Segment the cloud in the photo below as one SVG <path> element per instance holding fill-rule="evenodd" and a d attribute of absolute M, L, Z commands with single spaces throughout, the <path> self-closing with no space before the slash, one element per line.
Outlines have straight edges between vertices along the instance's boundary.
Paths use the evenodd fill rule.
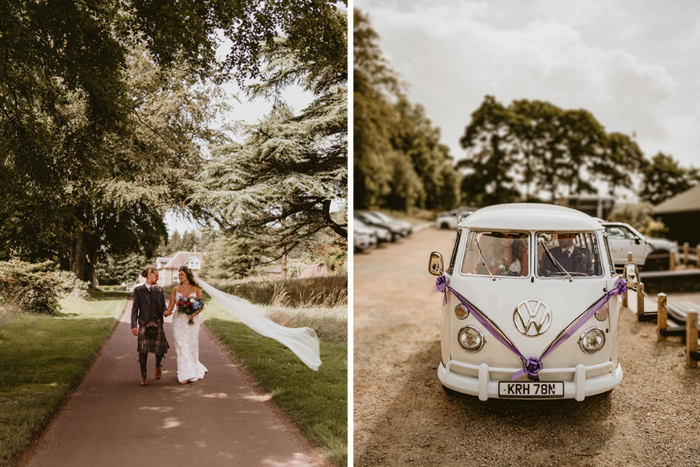
<path fill-rule="evenodd" d="M 594 46 L 587 42 L 579 27 L 599 21 L 619 21 L 626 13 L 601 1 L 587 3 L 585 8 L 572 2 L 562 6 L 558 1 L 542 0 L 522 9 L 522 2 L 469 3 L 464 2 L 439 5 L 419 3 L 403 11 L 373 7 L 368 10 L 381 37 L 381 48 L 409 85 L 411 101 L 423 104 L 434 123 L 442 127 L 445 143 L 451 146 L 457 158 L 463 154 L 456 144 L 469 120 L 469 114 L 478 107 L 486 94 L 491 94 L 504 104 L 522 98 L 548 101 L 563 108 L 584 108 L 592 112 L 608 131 L 634 132 L 648 140 L 661 141 L 670 138 L 669 126 L 658 116 L 657 109 L 675 96 L 679 85 L 664 67 L 643 60 L 632 52 L 621 48 Z M 563 21 L 577 16 L 577 21 Z M 513 16 L 523 21 L 514 23 Z"/>

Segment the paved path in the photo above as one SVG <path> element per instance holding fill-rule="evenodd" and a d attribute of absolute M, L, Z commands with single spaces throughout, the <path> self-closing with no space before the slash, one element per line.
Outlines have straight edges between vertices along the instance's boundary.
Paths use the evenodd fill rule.
<path fill-rule="evenodd" d="M 169 317 L 165 329 L 171 347 L 163 364 L 163 376 L 159 381 L 154 378 L 155 354 L 148 355 L 148 387 L 140 387 L 135 337 L 131 334 L 129 321 L 131 310 L 131 299 L 122 319 L 84 380 L 42 437 L 36 452 L 28 461 L 29 466 L 80 466 L 84 465 L 119 466 L 163 465 L 174 466 L 302 466 L 315 465 L 297 440 L 265 403 L 265 397 L 255 393 L 233 363 L 204 332 L 200 332 L 200 360 L 209 370 L 203 380 L 187 385 L 178 384 L 176 376 L 176 360 Z"/>

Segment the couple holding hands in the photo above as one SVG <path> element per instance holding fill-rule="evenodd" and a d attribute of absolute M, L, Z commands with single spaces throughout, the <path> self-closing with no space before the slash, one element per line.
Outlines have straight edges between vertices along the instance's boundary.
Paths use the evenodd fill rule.
<path fill-rule="evenodd" d="M 161 379 L 161 363 L 169 346 L 163 327 L 164 317 L 173 314 L 177 305 L 191 299 L 201 304 L 202 291 L 189 268 L 182 266 L 179 271 L 180 285 L 173 288 L 168 306 L 166 307 L 162 288 L 156 286 L 160 275 L 155 268 L 146 268 L 140 275 L 146 278 L 146 283 L 134 289 L 131 317 L 131 328 L 133 335 L 138 337 L 138 349 L 141 374 L 141 386 L 147 386 L 147 363 L 148 353 L 156 353 L 155 379 Z M 178 367 L 177 374 L 179 383 L 184 384 L 202 379 L 207 370 L 198 360 L 198 340 L 201 306 L 197 310 L 192 314 L 176 313 L 172 320 L 172 326 Z"/>

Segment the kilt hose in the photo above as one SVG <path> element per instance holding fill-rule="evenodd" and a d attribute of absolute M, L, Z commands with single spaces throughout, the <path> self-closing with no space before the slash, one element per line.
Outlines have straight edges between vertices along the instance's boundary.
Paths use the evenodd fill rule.
<path fill-rule="evenodd" d="M 169 347 L 163 325 L 163 320 L 161 319 L 156 321 L 157 325 L 157 336 L 153 339 L 147 338 L 145 334 L 145 326 L 139 327 L 137 349 L 139 353 L 148 353 L 165 354 Z"/>

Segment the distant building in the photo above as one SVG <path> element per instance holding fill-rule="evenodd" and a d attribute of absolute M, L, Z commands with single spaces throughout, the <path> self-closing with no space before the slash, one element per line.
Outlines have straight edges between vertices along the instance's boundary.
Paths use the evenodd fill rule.
<path fill-rule="evenodd" d="M 567 196 L 562 196 L 559 200 L 558 204 L 579 210 L 591 216 L 600 218 L 605 220 L 610 212 L 612 211 L 615 205 L 615 198 L 611 196 L 591 195 L 571 195 Z"/>
<path fill-rule="evenodd" d="M 179 268 L 184 265 L 197 274 L 202 267 L 204 262 L 204 254 L 197 252 L 177 252 L 167 256 L 157 258 L 156 262 L 151 266 L 157 269 L 159 273 L 159 280 L 158 284 L 162 287 L 179 284 Z"/>
<path fill-rule="evenodd" d="M 682 243 L 687 242 L 693 247 L 700 243 L 700 184 L 699 184 L 665 201 L 654 207 L 654 216 L 663 222 L 669 230 L 668 238 Z"/>

